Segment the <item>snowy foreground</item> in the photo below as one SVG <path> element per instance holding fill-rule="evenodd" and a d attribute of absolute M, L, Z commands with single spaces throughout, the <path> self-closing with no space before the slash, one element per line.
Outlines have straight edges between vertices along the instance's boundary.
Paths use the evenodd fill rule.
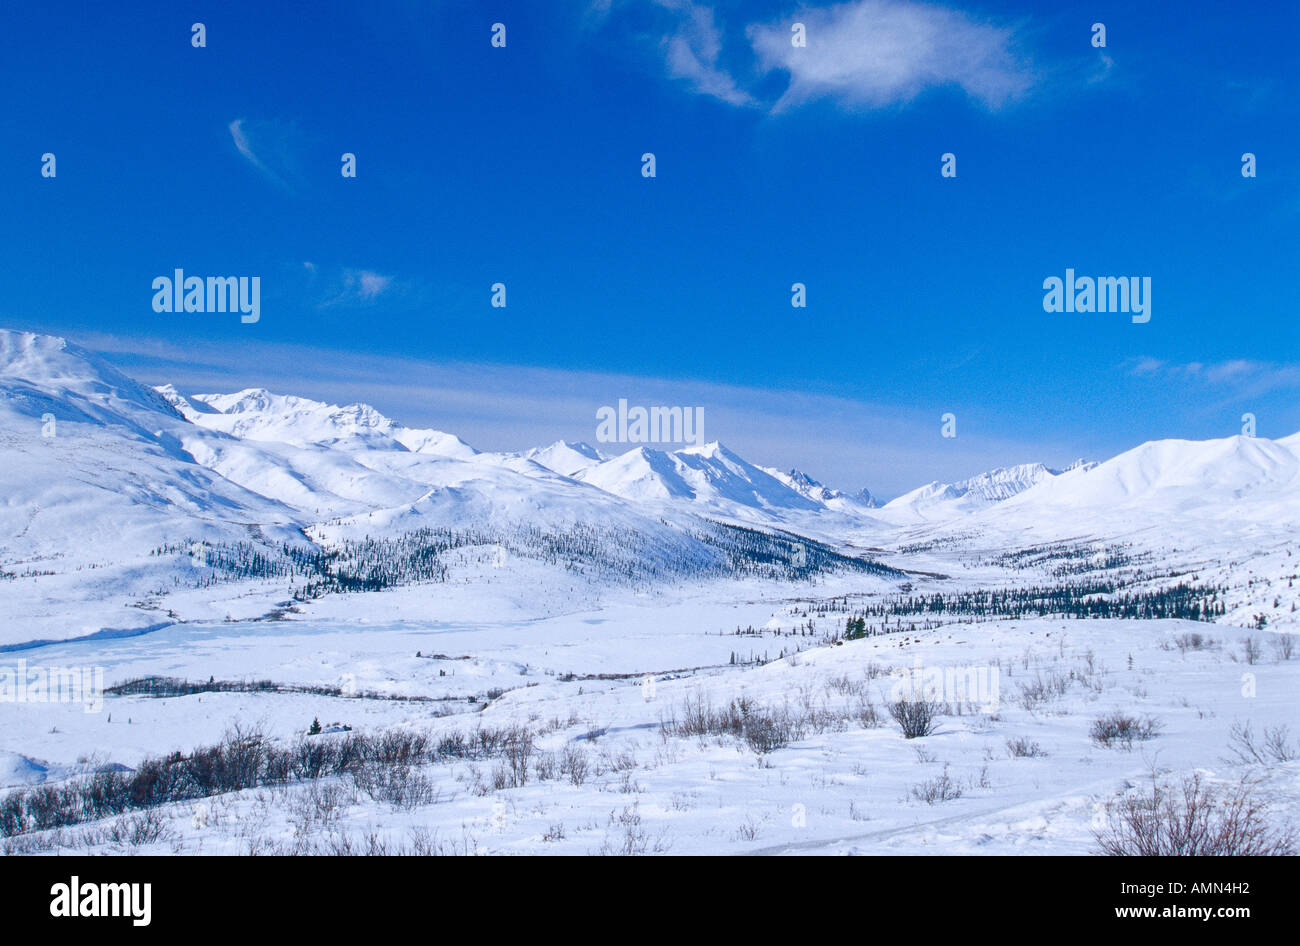
<path fill-rule="evenodd" d="M 639 447 L 611 457 L 584 444 L 561 443 L 516 454 L 481 453 L 447 432 L 406 428 L 362 404 L 341 407 L 255 389 L 222 396 L 145 387 L 64 340 L 0 330 L 0 786 L 0 850 L 9 853 L 881 853 L 1088 854 L 1102 851 L 1126 816 L 1143 818 L 1143 794 L 1242 817 L 1263 850 L 1300 824 L 1300 590 L 1300 437 L 1148 442 L 1111 459 L 1055 470 L 1033 462 L 917 489 L 886 504 L 748 462 L 717 442 L 666 452 Z"/>
<path fill-rule="evenodd" d="M 453 758 L 249 789 L 8 839 L 10 852 L 311 853 L 376 850 L 457 853 L 800 853 L 1093 854 L 1108 802 L 1150 780 L 1199 770 L 1212 785 L 1250 779 L 1276 819 L 1300 820 L 1300 761 L 1242 760 L 1240 735 L 1248 724 L 1256 745 L 1294 719 L 1300 659 L 1286 660 L 1267 634 L 1254 664 L 1248 663 L 1249 631 L 1188 621 L 1028 620 L 957 624 L 814 647 L 790 629 L 839 623 L 840 614 L 805 616 L 818 591 L 772 611 L 735 587 L 729 601 L 624 602 L 596 612 L 530 619 L 515 613 L 490 622 L 458 618 L 419 627 L 339 618 L 272 625 L 234 622 L 171 630 L 101 645 L 97 655 L 111 681 L 159 674 L 195 680 L 272 678 L 279 684 L 342 681 L 371 697 L 280 693 L 205 693 L 167 698 L 110 696 L 103 713 L 72 706 L 7 706 L 0 710 L 6 745 L 37 746 L 59 773 L 37 773 L 33 762 L 8 756 L 9 778 L 65 774 L 109 761 L 134 766 L 147 756 L 215 743 L 235 724 L 285 747 L 297 740 L 339 741 L 354 733 L 393 729 L 432 737 L 486 730 L 527 731 L 530 746 L 479 759 Z M 977 701 L 949 700 L 935 735 L 906 740 L 884 709 L 901 680 L 889 671 L 922 667 L 995 672 L 997 692 L 958 692 Z M 721 712 L 735 700 L 792 725 L 787 739 L 681 731 L 702 706 Z M 1153 739 L 1104 747 L 1088 736 L 1093 720 L 1115 710 L 1158 721 Z M 807 650 L 757 666 L 732 667 L 731 656 L 793 651 L 802 641 Z M 52 647 L 42 660 L 75 664 L 85 643 Z M 456 698 L 433 703 L 378 698 L 377 693 Z M 327 732 L 303 737 L 315 717 Z M 753 623 L 762 636 L 733 634 Z"/>

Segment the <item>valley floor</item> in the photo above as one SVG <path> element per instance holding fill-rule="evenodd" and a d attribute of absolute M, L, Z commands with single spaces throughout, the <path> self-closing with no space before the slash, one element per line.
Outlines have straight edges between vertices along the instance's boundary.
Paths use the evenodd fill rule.
<path fill-rule="evenodd" d="M 827 644 L 825 635 L 845 622 L 833 599 L 845 590 L 828 581 L 817 585 L 735 584 L 645 598 L 629 592 L 597 609 L 539 616 L 503 599 L 490 620 L 481 604 L 445 595 L 439 620 L 418 620 L 402 612 L 428 610 L 418 586 L 383 594 L 385 617 L 364 618 L 373 596 L 337 596 L 305 618 L 183 624 L 132 638 L 57 644 L 6 656 L 50 666 L 101 665 L 109 686 L 149 676 L 202 682 L 270 680 L 275 688 L 256 692 L 197 692 L 179 696 L 109 695 L 98 712 L 74 704 L 0 703 L 0 775 L 10 787 L 53 785 L 110 763 L 136 768 L 145 758 L 217 743 L 235 725 L 277 748 L 395 730 L 429 737 L 430 746 L 452 733 L 512 732 L 505 747 L 476 755 L 421 752 L 399 765 L 269 784 L 11 836 L 3 841 L 7 853 L 138 852 L 190 854 L 379 852 L 514 854 L 807 854 L 1090 854 L 1120 795 L 1198 772 L 1211 787 L 1248 781 L 1276 824 L 1300 824 L 1300 740 L 1291 734 L 1300 666 L 1277 633 L 1200 622 L 1044 619 L 954 623 Z M 943 705 L 934 734 L 908 740 L 888 712 L 907 679 L 939 684 L 933 700 Z M 1089 735 L 1095 720 L 1116 711 L 1153 724 L 1150 738 L 1101 744 Z M 326 732 L 305 736 L 314 719 Z"/>

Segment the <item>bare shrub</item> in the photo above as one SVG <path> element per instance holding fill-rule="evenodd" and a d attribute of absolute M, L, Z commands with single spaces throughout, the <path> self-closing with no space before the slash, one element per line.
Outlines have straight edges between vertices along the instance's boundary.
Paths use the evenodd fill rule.
<path fill-rule="evenodd" d="M 550 781 L 556 778 L 559 773 L 559 760 L 554 752 L 538 752 L 534 762 L 534 773 L 538 781 Z"/>
<path fill-rule="evenodd" d="M 1288 633 L 1280 633 L 1275 635 L 1271 640 L 1271 644 L 1279 661 L 1287 661 L 1293 658 L 1296 645 L 1296 635 Z"/>
<path fill-rule="evenodd" d="M 1090 737 L 1096 744 L 1109 748 L 1117 745 L 1130 750 L 1135 741 L 1147 741 L 1156 737 L 1161 729 L 1161 723 L 1153 717 L 1145 716 L 1140 719 L 1126 714 L 1118 710 L 1095 719 L 1090 728 Z"/>
<path fill-rule="evenodd" d="M 1257 737 L 1253 731 L 1250 721 L 1244 724 L 1234 723 L 1230 731 L 1229 740 L 1229 748 L 1235 756 L 1237 761 L 1243 764 L 1259 764 L 1266 765 L 1291 761 L 1300 757 L 1300 744 L 1291 741 L 1288 726 L 1282 725 L 1271 728 L 1265 727 L 1263 737 Z"/>
<path fill-rule="evenodd" d="M 339 783 L 324 784 L 312 783 L 306 791 L 301 791 L 296 794 L 289 806 L 291 820 L 299 834 L 306 835 L 317 825 L 328 827 L 338 821 L 343 811 L 355 803 L 357 799 L 355 791 L 350 791 Z"/>
<path fill-rule="evenodd" d="M 502 748 L 503 768 L 499 771 L 504 773 L 505 783 L 498 787 L 522 787 L 528 783 L 530 761 L 534 753 L 534 734 L 524 727 L 513 727 L 506 734 Z"/>
<path fill-rule="evenodd" d="M 883 720 L 877 708 L 871 700 L 865 696 L 859 698 L 852 708 L 852 717 L 864 728 L 877 728 L 883 725 Z"/>
<path fill-rule="evenodd" d="M 404 730 L 389 730 L 374 736 L 368 755 L 381 765 L 411 766 L 420 764 L 429 760 L 431 746 L 429 738 L 425 734 Z"/>
<path fill-rule="evenodd" d="M 890 674 L 889 668 L 879 665 L 874 661 L 870 661 L 863 672 L 864 681 L 871 681 L 883 676 Z"/>
<path fill-rule="evenodd" d="M 157 810 L 150 810 L 143 813 L 119 817 L 104 830 L 104 839 L 113 843 L 135 847 L 167 840 L 175 835 L 166 821 Z"/>
<path fill-rule="evenodd" d="M 1243 656 L 1247 664 L 1252 665 L 1257 664 L 1262 654 L 1262 645 L 1260 639 L 1253 636 L 1251 636 L 1243 639 L 1242 644 Z"/>
<path fill-rule="evenodd" d="M 854 680 L 846 674 L 841 674 L 840 676 L 829 678 L 826 684 L 828 690 L 835 692 L 842 696 L 858 695 L 865 686 L 865 680 Z"/>
<path fill-rule="evenodd" d="M 587 754 L 581 747 L 570 745 L 564 748 L 561 753 L 560 766 L 561 773 L 566 776 L 571 784 L 580 787 L 587 781 L 589 766 Z"/>
<path fill-rule="evenodd" d="M 1006 744 L 1009 756 L 1013 758 L 1026 758 L 1045 757 L 1047 754 L 1038 743 L 1023 737 L 1008 739 Z"/>
<path fill-rule="evenodd" d="M 943 771 L 940 775 L 913 786 L 911 790 L 913 797 L 930 805 L 954 800 L 961 797 L 963 793 L 959 784 L 949 776 L 949 765 L 945 764 Z"/>
<path fill-rule="evenodd" d="M 810 723 L 810 718 L 792 713 L 788 707 L 762 708 L 745 696 L 732 699 L 725 708 L 715 709 L 704 696 L 687 697 L 680 715 L 661 720 L 661 734 L 679 736 L 727 735 L 741 739 L 756 753 L 764 755 L 783 747 L 791 741 L 802 737 Z"/>
<path fill-rule="evenodd" d="M 1211 649 L 1216 645 L 1214 640 L 1198 632 L 1188 632 L 1174 638 L 1173 642 L 1183 656 L 1189 651 L 1197 651 Z"/>
<path fill-rule="evenodd" d="M 607 749 L 601 752 L 601 759 L 608 770 L 621 773 L 634 769 L 638 766 L 635 753 L 626 749 L 616 752 Z"/>
<path fill-rule="evenodd" d="M 617 847 L 605 850 L 605 853 L 613 853 L 623 856 L 633 856 L 646 853 L 650 841 L 642 825 L 642 818 L 636 803 L 629 807 L 625 807 L 621 813 L 610 812 L 609 826 L 622 830 Z"/>
<path fill-rule="evenodd" d="M 1036 671 L 1035 676 L 1032 680 L 1020 684 L 1020 694 L 1019 701 L 1024 709 L 1032 713 L 1042 706 L 1059 699 L 1067 694 L 1071 681 L 1070 677 L 1053 671 L 1045 674 Z"/>
<path fill-rule="evenodd" d="M 945 708 L 942 703 L 923 699 L 903 699 L 887 704 L 890 715 L 899 726 L 904 737 L 908 739 L 925 737 L 935 733 L 938 726 L 938 719 Z"/>
<path fill-rule="evenodd" d="M 608 834 L 599 849 L 593 853 L 600 855 L 635 856 L 651 853 L 661 853 L 667 850 L 667 844 L 662 835 L 652 839 L 644 829 L 637 802 L 630 806 L 625 806 L 621 813 L 610 812 L 609 825 L 615 832 L 615 836 L 611 839 Z"/>
<path fill-rule="evenodd" d="M 786 719 L 770 715 L 755 714 L 747 718 L 744 723 L 743 732 L 745 741 L 754 752 L 761 755 L 770 753 L 787 745 L 790 739 L 790 727 Z"/>
<path fill-rule="evenodd" d="M 411 809 L 432 803 L 436 800 L 432 783 L 409 764 L 385 764 L 371 762 L 358 769 L 353 776 L 357 786 L 374 800 L 389 803 L 400 809 Z"/>
<path fill-rule="evenodd" d="M 1101 853 L 1113 856 L 1229 856 L 1292 855 L 1298 852 L 1294 831 L 1286 826 L 1275 826 L 1270 823 L 1268 805 L 1253 794 L 1253 785 L 1244 781 L 1228 789 L 1216 789 L 1206 784 L 1197 773 L 1173 783 L 1163 783 L 1153 775 L 1150 789 L 1128 794 L 1107 805 L 1107 826 L 1094 833 Z"/>

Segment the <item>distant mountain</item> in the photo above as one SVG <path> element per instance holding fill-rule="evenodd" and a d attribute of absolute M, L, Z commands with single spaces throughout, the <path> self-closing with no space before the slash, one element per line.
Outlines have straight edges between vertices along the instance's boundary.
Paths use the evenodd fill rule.
<path fill-rule="evenodd" d="M 1171 522 L 1180 514 L 1196 510 L 1198 515 L 1243 517 L 1249 503 L 1252 517 L 1300 519 L 1300 434 L 1277 441 L 1240 435 L 1213 440 L 1195 441 L 1173 439 L 1147 442 L 1104 462 L 1082 467 L 1036 485 L 1005 505 L 1005 514 L 1025 517 L 1059 515 L 1071 509 L 1093 516 L 1114 511 L 1131 518 L 1136 514 L 1152 522 Z"/>
<path fill-rule="evenodd" d="M 173 577 L 184 572 L 150 554 L 163 545 L 196 542 L 239 542 L 255 532 L 270 541 L 292 541 L 296 535 L 295 513 L 285 505 L 231 481 L 196 462 L 181 442 L 192 426 L 159 393 L 127 377 L 98 357 L 59 338 L 0 330 L 0 593 L 6 620 L 0 640 L 62 639 L 112 628 L 126 631 L 160 621 L 159 613 L 128 605 L 142 601 L 155 589 L 173 586 Z"/>
<path fill-rule="evenodd" d="M 813 559 L 838 562 L 830 546 L 861 543 L 894 528 L 961 529 L 989 537 L 1004 526 L 1021 541 L 1027 532 L 1048 530 L 1064 536 L 1166 532 L 1194 546 L 1228 534 L 1237 545 L 1254 529 L 1287 530 L 1300 523 L 1300 433 L 1278 440 L 1239 436 L 1207 441 L 1168 440 L 1148 442 L 1100 464 L 1078 462 L 1061 471 L 1037 463 L 1001 468 L 953 483 L 933 482 L 879 507 L 867 491 L 848 496 L 795 469 L 787 473 L 754 465 L 717 442 L 668 451 L 642 446 L 610 458 L 588 444 L 561 441 L 520 454 L 480 453 L 449 432 L 404 427 L 364 403 L 340 406 L 253 388 L 229 394 L 183 395 L 170 385 L 151 389 L 63 339 L 0 330 L 0 596 L 13 627 L 0 630 L 0 643 L 156 626 L 176 604 L 175 592 L 215 581 L 204 544 L 244 563 L 222 580 L 276 576 L 275 595 L 304 580 L 302 559 L 276 572 L 265 563 L 311 541 L 333 556 L 348 544 L 365 588 L 387 575 L 433 574 L 448 560 L 477 561 L 473 547 L 512 548 L 536 567 L 643 582 L 693 574 L 732 575 L 735 568 L 769 568 L 783 559 L 791 534 L 832 544 Z M 213 607 L 215 591 L 185 600 Z"/>
<path fill-rule="evenodd" d="M 779 514 L 794 511 L 819 511 L 826 507 L 765 470 L 746 461 L 719 443 L 715 442 L 700 446 L 690 446 L 671 453 L 647 447 L 640 447 L 574 474 L 575 478 L 613 494 L 635 501 L 676 502 L 723 515 L 745 515 L 754 511 Z"/>
<path fill-rule="evenodd" d="M 871 509 L 880 508 L 881 502 L 873 496 L 868 489 L 863 488 L 850 495 L 850 498 L 857 502 L 864 507 Z"/>
<path fill-rule="evenodd" d="M 562 442 L 519 456 L 479 453 L 451 434 L 403 427 L 365 404 L 339 406 L 255 388 L 228 394 L 184 395 L 172 385 L 153 389 L 134 381 L 98 357 L 56 338 L 0 330 L 0 604 L 11 620 L 0 632 L 0 643 L 134 632 L 182 617 L 221 615 L 237 599 L 242 613 L 254 614 L 309 581 L 329 580 L 309 556 L 349 549 L 346 559 L 326 558 L 329 568 L 354 567 L 348 587 L 366 588 L 438 574 L 450 562 L 488 561 L 504 550 L 535 575 L 549 568 L 552 582 L 673 580 L 685 577 L 784 572 L 789 536 L 732 529 L 699 516 L 747 510 L 759 528 L 783 509 L 825 510 L 717 444 L 668 454 L 643 450 L 609 460 L 587 444 Z M 869 568 L 828 548 L 809 556 L 809 567 Z"/>
<path fill-rule="evenodd" d="M 434 430 L 405 428 L 366 404 L 334 405 L 294 396 L 273 394 L 262 388 L 247 389 L 231 394 L 198 394 L 186 399 L 168 384 L 157 389 L 191 422 L 211 430 L 218 430 L 244 440 L 281 442 L 295 446 L 318 445 L 354 450 L 400 450 L 459 458 L 471 457 L 478 452 L 454 435 Z"/>
<path fill-rule="evenodd" d="M 868 490 L 863 489 L 854 494 L 847 494 L 839 490 L 828 487 L 797 469 L 791 469 L 788 474 L 764 466 L 764 470 L 795 491 L 819 504 L 838 511 L 853 512 L 877 508 L 881 505 L 873 498 Z"/>
<path fill-rule="evenodd" d="M 1049 479 L 1062 475 L 1063 471 L 1052 469 L 1039 462 L 995 469 L 970 478 L 952 483 L 933 482 L 904 494 L 884 505 L 879 512 L 887 520 L 901 523 L 912 522 L 939 521 L 976 512 L 1010 499 Z M 1069 470 L 1084 470 L 1096 465 L 1077 461 Z"/>
<path fill-rule="evenodd" d="M 532 460 L 553 471 L 565 476 L 572 476 L 581 471 L 605 461 L 607 457 L 585 442 L 572 442 L 560 440 L 545 447 L 529 449 L 522 454 L 524 458 Z"/>

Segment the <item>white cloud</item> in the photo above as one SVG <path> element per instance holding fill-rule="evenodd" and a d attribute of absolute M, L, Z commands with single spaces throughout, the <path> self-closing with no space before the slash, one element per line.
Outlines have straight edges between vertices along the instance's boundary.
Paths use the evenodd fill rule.
<path fill-rule="evenodd" d="M 276 122 L 252 122 L 240 117 L 227 125 L 232 141 L 239 154 L 264 176 L 278 186 L 288 188 L 293 177 L 291 140 L 295 135 L 292 127 Z"/>
<path fill-rule="evenodd" d="M 1201 362 L 1172 363 L 1147 356 L 1125 362 L 1129 375 L 1163 381 L 1214 387 L 1236 397 L 1259 396 L 1273 391 L 1300 389 L 1300 364 L 1266 362 L 1247 359 L 1235 359 L 1209 364 Z"/>
<path fill-rule="evenodd" d="M 773 110 L 779 110 L 824 96 L 856 106 L 879 107 L 908 102 L 929 87 L 956 86 L 989 107 L 998 107 L 1024 94 L 1032 81 L 1029 72 L 1013 53 L 1013 33 L 1008 29 L 980 22 L 959 11 L 908 0 L 858 0 L 827 8 L 802 10 L 778 22 L 750 27 L 748 33 L 763 70 L 783 70 L 790 74 L 790 85 Z M 804 22 L 807 33 L 807 48 L 794 48 L 791 43 L 791 23 Z"/>
<path fill-rule="evenodd" d="M 392 277 L 368 270 L 347 270 L 344 274 L 344 285 L 346 294 L 364 302 L 372 301 L 386 291 L 392 283 Z"/>
<path fill-rule="evenodd" d="M 665 40 L 665 57 L 670 76 L 687 80 L 697 91 L 734 105 L 749 105 L 754 103 L 754 98 L 738 87 L 737 82 L 718 64 L 722 48 L 721 35 L 715 23 L 712 10 L 699 4 L 660 1 L 663 5 L 682 13 L 682 19 L 676 32 Z"/>
<path fill-rule="evenodd" d="M 352 268 L 322 267 L 310 262 L 304 262 L 304 269 L 307 274 L 307 294 L 320 308 L 366 305 L 374 302 L 386 295 L 399 292 L 403 287 L 394 277 L 370 269 Z"/>
<path fill-rule="evenodd" d="M 669 24 L 657 33 L 667 71 L 671 78 L 684 80 L 697 92 L 736 106 L 754 106 L 781 111 L 824 97 L 850 107 L 881 108 L 910 101 L 926 89 L 955 86 L 988 107 L 997 108 L 1025 94 L 1034 80 L 1030 70 L 1016 55 L 1014 30 L 980 21 L 960 11 L 915 0 L 853 0 L 833 6 L 804 8 L 771 22 L 718 22 L 718 15 L 731 19 L 730 7 L 716 8 L 698 0 L 649 0 L 652 6 L 666 16 Z M 602 20 L 641 0 L 590 8 L 588 13 Z M 806 47 L 793 47 L 791 27 L 798 21 L 806 27 Z M 785 92 L 774 97 L 765 91 L 780 74 L 789 77 Z M 728 35 L 732 36 L 731 57 L 724 55 Z M 745 69 L 735 68 L 743 58 Z"/>
<path fill-rule="evenodd" d="M 409 427 L 433 427 L 454 433 L 481 450 L 518 450 L 563 439 L 595 441 L 596 409 L 626 396 L 630 403 L 704 407 L 706 438 L 718 439 L 754 463 L 786 469 L 795 466 L 830 485 L 852 491 L 866 486 L 877 496 L 893 496 L 935 479 L 956 480 L 997 466 L 1036 460 L 1059 464 L 1087 451 L 1078 444 L 1019 441 L 989 436 L 969 436 L 940 442 L 938 416 L 933 411 L 882 405 L 842 397 L 791 390 L 526 366 L 442 361 L 326 349 L 313 346 L 249 341 L 237 345 L 78 334 L 73 341 L 102 353 L 128 374 L 152 384 L 173 383 L 185 394 L 259 387 L 335 403 L 366 402 Z"/>

